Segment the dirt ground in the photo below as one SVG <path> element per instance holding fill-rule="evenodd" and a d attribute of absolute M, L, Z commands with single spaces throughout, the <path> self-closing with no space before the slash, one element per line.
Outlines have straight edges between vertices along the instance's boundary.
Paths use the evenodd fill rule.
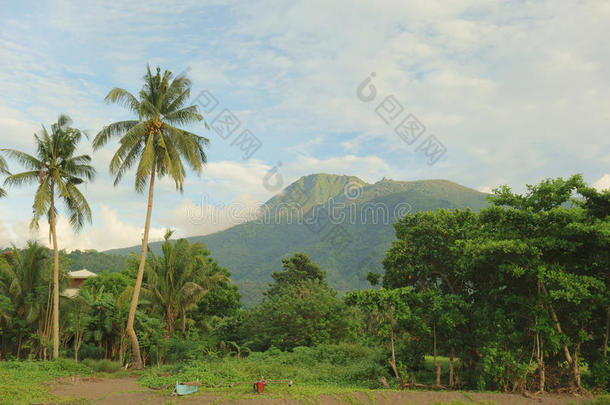
<path fill-rule="evenodd" d="M 128 405 L 143 404 L 162 405 L 171 403 L 178 404 L 231 404 L 258 405 L 303 404 L 300 400 L 270 398 L 263 393 L 258 398 L 246 399 L 224 398 L 222 394 L 216 394 L 204 392 L 182 397 L 171 397 L 164 391 L 158 391 L 139 386 L 134 378 L 100 379 L 67 378 L 58 380 L 51 389 L 52 393 L 63 399 L 78 399 L 83 398 L 96 405 Z M 565 405 L 569 403 L 580 404 L 583 400 L 577 397 L 565 395 L 547 395 L 534 399 L 515 394 L 417 391 L 403 392 L 388 392 L 375 393 L 375 403 L 383 405 L 398 404 L 431 404 L 437 401 L 450 402 L 456 400 L 464 402 L 493 401 L 501 405 L 531 405 L 535 404 L 550 405 Z M 347 400 L 342 401 L 338 397 L 322 395 L 318 401 L 323 405 L 347 404 Z M 371 404 L 370 398 L 365 394 L 355 392 L 352 396 L 353 400 L 366 404 Z"/>

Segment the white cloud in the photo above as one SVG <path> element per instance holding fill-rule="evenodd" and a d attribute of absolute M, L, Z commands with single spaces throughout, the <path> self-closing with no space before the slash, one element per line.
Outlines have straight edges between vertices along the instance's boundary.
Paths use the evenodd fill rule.
<path fill-rule="evenodd" d="M 136 245 L 141 243 L 144 225 L 138 226 L 126 223 L 120 219 L 117 211 L 110 209 L 105 205 L 101 205 L 97 226 L 87 226 L 79 233 L 74 232 L 66 218 L 60 215 L 57 222 L 57 235 L 59 248 L 71 251 L 77 249 L 95 249 L 101 251 L 109 249 Z M 38 240 L 47 247 L 53 247 L 48 238 L 49 228 L 47 221 L 41 220 L 39 231 L 31 231 L 27 220 L 21 221 L 0 221 L 0 247 L 5 247 L 12 243 L 19 247 L 23 247 L 28 239 Z M 165 232 L 164 228 L 151 227 L 149 233 L 149 241 L 161 240 Z"/>
<path fill-rule="evenodd" d="M 0 147 L 32 148 L 32 132 L 56 119 L 58 112 L 69 112 L 77 125 L 93 134 L 105 124 L 126 117 L 124 109 L 103 105 L 103 97 L 113 85 L 137 91 L 146 61 L 179 71 L 191 65 L 195 90 L 211 89 L 224 107 L 232 109 L 244 124 L 265 142 L 255 161 L 238 162 L 229 141 L 213 138 L 209 164 L 201 178 L 188 177 L 184 198 L 176 193 L 170 181 L 159 181 L 152 218 L 157 228 L 173 224 L 186 234 L 197 231 L 180 213 L 201 205 L 199 196 L 213 196 L 212 207 L 247 198 L 263 202 L 273 194 L 262 185 L 263 176 L 279 162 L 284 187 L 302 175 L 321 172 L 355 175 L 372 182 L 384 176 L 402 180 L 418 178 L 446 178 L 468 186 L 509 184 L 516 190 L 547 177 L 602 173 L 610 161 L 607 129 L 610 125 L 610 55 L 607 50 L 610 5 L 600 1 L 567 2 L 546 0 L 527 4 L 478 0 L 407 2 L 402 0 L 378 2 L 304 1 L 200 2 L 149 1 L 143 4 L 52 1 L 47 7 L 27 8 L 19 15 L 2 14 L 0 22 L 6 28 L 0 35 L 0 60 L 11 68 L 1 70 Z M 104 229 L 103 203 L 123 225 L 136 216 L 143 217 L 145 197 L 134 194 L 131 173 L 114 189 L 106 172 L 113 145 L 93 155 L 99 178 L 84 189 L 96 213 L 95 226 L 84 229 L 82 240 L 96 229 Z M 447 158 L 430 167 L 383 122 L 374 112 L 377 103 L 393 94 L 408 112 L 414 113 L 448 149 Z M 10 198 L 0 201 L 1 211 L 15 213 L 26 225 L 31 196 L 24 191 L 11 190 Z M 377 100 L 367 104 L 355 98 L 356 87 L 370 72 L 376 72 Z M 0 237 L 22 238 L 23 228 L 6 221 Z M 100 234 L 90 242 L 109 246 Z M 222 226 L 233 223 L 219 210 Z M 63 44 L 59 52 L 49 51 L 57 43 Z M 122 229 L 128 234 L 142 231 Z"/>
<path fill-rule="evenodd" d="M 258 213 L 257 209 L 262 205 L 262 202 L 247 195 L 240 195 L 237 199 L 228 204 L 218 203 L 212 203 L 205 195 L 198 201 L 193 201 L 188 199 L 174 209 L 171 217 L 162 219 L 156 222 L 166 223 L 169 228 L 176 230 L 175 237 L 181 237 L 206 235 L 223 230 L 235 225 L 255 219 Z"/>

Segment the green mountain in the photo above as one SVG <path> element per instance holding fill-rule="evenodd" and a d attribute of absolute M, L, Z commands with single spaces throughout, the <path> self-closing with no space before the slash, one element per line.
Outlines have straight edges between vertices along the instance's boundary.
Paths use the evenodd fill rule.
<path fill-rule="evenodd" d="M 441 208 L 455 209 L 469 207 L 475 211 L 487 206 L 486 194 L 445 180 L 399 181 L 384 179 L 371 185 L 356 177 L 325 174 L 315 174 L 300 178 L 264 204 L 258 219 L 210 235 L 187 238 L 192 241 L 205 243 L 217 261 L 232 272 L 232 278 L 238 283 L 246 305 L 251 305 L 259 300 L 269 281 L 271 272 L 281 269 L 281 259 L 298 252 L 305 252 L 327 272 L 329 283 L 340 291 L 367 287 L 366 273 L 370 271 L 382 272 L 381 262 L 394 237 L 393 223 L 408 212 L 426 211 Z M 113 254 L 126 254 L 130 252 L 139 252 L 139 247 L 135 246 L 130 248 L 107 251 Z M 159 250 L 160 242 L 151 243 L 152 250 Z"/>

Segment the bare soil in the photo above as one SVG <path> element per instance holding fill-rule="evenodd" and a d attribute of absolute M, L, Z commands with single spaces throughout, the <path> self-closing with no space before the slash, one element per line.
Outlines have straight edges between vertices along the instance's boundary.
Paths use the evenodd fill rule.
<path fill-rule="evenodd" d="M 68 400 L 72 399 L 78 402 L 83 399 L 92 404 L 101 405 L 130 405 L 143 404 L 162 405 L 170 403 L 181 404 L 217 404 L 260 405 L 303 404 L 300 400 L 271 398 L 264 393 L 258 397 L 250 399 L 242 399 L 230 398 L 222 393 L 203 392 L 183 397 L 170 397 L 166 391 L 158 391 L 140 386 L 133 377 L 121 378 L 86 378 L 72 377 L 57 380 L 50 391 L 63 400 Z M 386 405 L 401 404 L 414 404 L 419 405 L 432 404 L 438 401 L 447 402 L 458 400 L 465 403 L 483 401 L 493 401 L 500 405 L 532 405 L 536 404 L 549 405 L 565 405 L 569 403 L 578 404 L 582 403 L 583 398 L 567 395 L 558 395 L 550 394 L 534 398 L 528 398 L 517 394 L 460 392 L 452 391 L 408 391 L 404 392 L 380 391 L 374 394 L 376 404 Z M 371 404 L 370 398 L 364 393 L 354 392 L 351 396 L 352 400 L 348 401 L 344 395 L 321 395 L 318 404 L 329 405 L 359 402 L 365 404 Z"/>

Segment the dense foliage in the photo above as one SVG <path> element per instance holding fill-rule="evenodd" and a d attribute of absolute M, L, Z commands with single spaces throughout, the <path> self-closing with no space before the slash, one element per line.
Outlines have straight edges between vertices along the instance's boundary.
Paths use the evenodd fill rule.
<path fill-rule="evenodd" d="M 610 295 L 608 291 L 610 258 L 610 191 L 601 193 L 585 185 L 578 175 L 566 180 L 547 180 L 536 186 L 529 186 L 526 195 L 516 195 L 507 186 L 496 190 L 491 200 L 492 206 L 477 214 L 467 210 L 442 210 L 432 213 L 409 214 L 395 225 L 397 238 L 384 260 L 385 274 L 382 289 L 350 293 L 347 300 L 369 314 L 381 316 L 384 326 L 374 334 L 386 341 L 393 333 L 411 346 L 425 346 L 419 351 L 431 353 L 429 339 L 434 339 L 433 351 L 440 349 L 444 354 L 460 358 L 461 369 L 450 375 L 446 385 L 484 389 L 544 391 L 564 387 L 577 391 L 583 391 L 582 370 L 586 370 L 589 385 L 607 388 L 609 371 L 607 352 L 610 315 Z M 427 309 L 419 316 L 422 307 Z M 401 379 L 400 370 L 395 375 Z"/>
<path fill-rule="evenodd" d="M 82 251 L 80 250 L 74 250 L 68 253 L 62 250 L 61 255 L 65 255 L 70 264 L 70 270 L 75 271 L 83 269 L 86 269 L 95 273 L 100 273 L 104 271 L 115 272 L 119 272 L 124 269 L 127 258 L 126 256 L 107 254 L 91 249 Z"/>
<path fill-rule="evenodd" d="M 164 249 L 166 254 L 160 257 L 149 252 L 144 282 L 146 299 L 136 315 L 136 323 L 142 344 L 142 350 L 145 361 L 162 362 L 175 341 L 168 340 L 179 330 L 180 340 L 186 337 L 195 338 L 212 327 L 223 316 L 231 315 L 238 310 L 240 297 L 236 287 L 230 280 L 230 273 L 215 262 L 206 247 L 181 239 L 173 243 L 167 241 Z M 23 250 L 15 249 L 0 254 L 0 328 L 1 334 L 0 359 L 17 358 L 47 358 L 50 343 L 52 255 L 48 249 L 32 242 Z M 121 364 L 128 359 L 126 323 L 138 260 L 131 260 L 123 272 L 105 272 L 85 281 L 74 298 L 62 295 L 60 303 L 61 349 L 63 355 L 78 358 L 102 358 L 118 360 Z M 62 291 L 67 285 L 68 261 L 62 260 L 60 268 Z"/>
<path fill-rule="evenodd" d="M 578 175 L 567 179 L 546 180 L 519 196 L 506 187 L 496 189 L 488 207 L 476 212 L 464 209 L 409 213 L 395 222 L 396 239 L 385 255 L 382 285 L 371 289 L 350 291 L 342 298 L 327 280 L 325 269 L 300 252 L 282 260 L 259 304 L 244 310 L 241 306 L 241 297 L 229 271 L 219 266 L 205 245 L 182 239 L 173 242 L 169 231 L 159 254 L 149 249 L 144 271 L 142 300 L 134 318 L 144 364 L 161 366 L 144 374 L 142 383 L 154 387 L 167 386 L 178 378 L 214 385 L 226 380 L 253 379 L 261 375 L 334 385 L 373 388 L 382 386 L 469 389 L 510 391 L 607 390 L 609 386 L 608 340 L 610 332 L 610 295 L 608 291 L 610 258 L 610 191 L 599 192 L 587 186 Z M 127 259 L 121 272 L 103 272 L 85 282 L 75 297 L 61 297 L 61 354 L 110 371 L 130 361 L 126 324 L 139 261 L 137 256 Z M 0 359 L 45 359 L 49 358 L 53 257 L 49 250 L 33 242 L 22 250 L 14 248 L 0 254 Z M 60 255 L 60 285 L 67 287 L 66 274 L 71 265 L 69 255 Z M 372 267 L 372 283 L 380 281 Z M 105 359 L 109 363 L 97 364 L 91 359 Z"/>

